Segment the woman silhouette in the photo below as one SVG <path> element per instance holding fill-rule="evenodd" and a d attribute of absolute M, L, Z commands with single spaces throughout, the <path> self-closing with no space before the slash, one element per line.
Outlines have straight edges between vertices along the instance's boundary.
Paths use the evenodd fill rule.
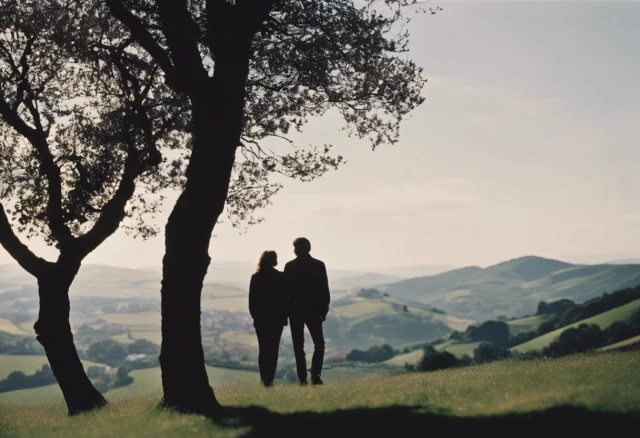
<path fill-rule="evenodd" d="M 287 325 L 287 303 L 283 280 L 283 273 L 275 269 L 277 262 L 277 255 L 275 251 L 264 251 L 260 257 L 256 271 L 251 278 L 249 294 L 249 311 L 254 321 L 254 325 L 258 339 L 259 349 L 259 366 L 262 385 L 267 387 L 272 386 L 276 370 L 281 336 L 283 331 L 283 327 Z"/>

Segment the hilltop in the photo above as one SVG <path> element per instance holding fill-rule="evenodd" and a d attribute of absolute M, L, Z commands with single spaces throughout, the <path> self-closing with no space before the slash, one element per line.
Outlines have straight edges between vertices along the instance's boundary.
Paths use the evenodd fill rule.
<path fill-rule="evenodd" d="M 581 302 L 608 292 L 640 284 L 640 265 L 576 265 L 560 261 L 533 256 L 526 256 L 484 268 L 476 267 L 467 267 L 435 275 L 413 278 L 381 286 L 380 289 L 392 296 L 419 302 L 445 310 L 450 315 L 477 320 L 495 319 L 499 316 L 518 316 L 535 313 L 538 302 L 566 298 L 577 302 Z"/>

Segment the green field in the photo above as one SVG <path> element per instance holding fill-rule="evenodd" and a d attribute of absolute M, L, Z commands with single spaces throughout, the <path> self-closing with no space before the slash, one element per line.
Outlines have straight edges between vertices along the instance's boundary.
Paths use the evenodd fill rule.
<path fill-rule="evenodd" d="M 136 397 L 159 392 L 161 388 L 161 380 L 160 367 L 131 371 L 130 375 L 135 379 L 132 384 L 109 391 L 105 396 L 109 399 L 120 399 Z M 13 403 L 53 403 L 62 401 L 62 394 L 57 384 L 41 387 L 0 393 L 0 404 Z M 252 383 L 259 384 L 260 380 L 256 372 L 220 368 L 207 366 L 207 371 L 211 384 L 215 387 L 226 387 Z M 85 368 L 90 365 L 103 365 L 85 362 Z M 33 370 L 41 367 L 42 363 Z M 22 367 L 27 367 L 25 362 Z"/>
<path fill-rule="evenodd" d="M 511 336 L 515 336 L 521 333 L 536 331 L 540 324 L 544 322 L 549 317 L 546 315 L 536 315 L 534 316 L 507 321 L 506 322 L 509 327 L 509 332 Z"/>
<path fill-rule="evenodd" d="M 200 436 L 391 436 L 395 434 L 433 436 L 506 436 L 507 431 L 518 436 L 552 436 L 569 426 L 573 436 L 596 436 L 600 433 L 616 434 L 638 425 L 640 406 L 640 355 L 632 352 L 608 352 L 595 354 L 571 356 L 555 360 L 517 361 L 509 360 L 478 366 L 428 373 L 403 374 L 391 377 L 376 377 L 328 383 L 320 388 L 283 385 L 265 389 L 256 384 L 222 387 L 216 390 L 217 397 L 227 408 L 222 413 L 224 418 L 215 422 L 202 416 L 183 415 L 155 409 L 160 394 L 116 401 L 107 408 L 68 419 L 63 403 L 54 403 L 36 406 L 25 404 L 0 404 L 0 429 L 8 436 Z"/>
<path fill-rule="evenodd" d="M 161 343 L 161 316 L 159 312 L 142 312 L 138 313 L 116 313 L 99 315 L 96 319 L 100 318 L 110 323 L 118 324 L 128 328 L 131 332 L 132 337 L 135 339 L 145 339 L 160 345 Z M 113 339 L 127 343 L 132 341 L 126 339 L 126 335 L 118 335 Z"/>
<path fill-rule="evenodd" d="M 41 369 L 43 364 L 48 364 L 47 356 L 41 355 L 0 355 L 0 379 L 4 379 L 6 377 L 13 371 L 19 370 L 27 374 L 32 374 Z M 85 367 L 94 365 L 105 366 L 103 365 L 88 361 L 83 361 Z"/>
<path fill-rule="evenodd" d="M 640 311 L 640 298 L 622 306 L 610 310 L 589 318 L 580 321 L 553 331 L 512 348 L 509 350 L 517 352 L 525 352 L 535 350 L 541 350 L 549 345 L 553 341 L 558 338 L 561 333 L 569 328 L 577 327 L 581 324 L 596 324 L 603 330 L 612 324 L 617 321 L 625 321 L 632 317 L 636 312 Z"/>
<path fill-rule="evenodd" d="M 27 332 L 22 329 L 18 327 L 12 322 L 4 318 L 0 318 L 0 331 L 16 335 L 25 335 L 32 334 L 32 330 L 31 332 Z"/>
<path fill-rule="evenodd" d="M 603 351 L 605 351 L 617 349 L 622 348 L 629 347 L 635 344 L 640 344 L 640 335 L 633 337 L 613 344 L 603 347 L 598 350 Z"/>

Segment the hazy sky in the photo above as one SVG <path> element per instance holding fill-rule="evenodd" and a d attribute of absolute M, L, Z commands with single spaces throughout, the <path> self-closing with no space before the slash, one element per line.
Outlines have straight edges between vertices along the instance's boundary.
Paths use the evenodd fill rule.
<path fill-rule="evenodd" d="M 580 256 L 596 255 L 604 260 L 640 252 L 640 25 L 640 2 L 496 2 L 474 1 L 470 2 L 439 2 L 445 10 L 434 16 L 416 15 L 410 27 L 413 35 L 410 56 L 422 66 L 429 81 L 424 91 L 426 101 L 403 126 L 400 143 L 371 152 L 367 144 L 346 138 L 339 130 L 339 119 L 329 116 L 311 123 L 299 141 L 314 144 L 332 143 L 350 162 L 341 169 L 311 183 L 289 182 L 263 215 L 266 221 L 241 235 L 225 224 L 218 227 L 210 250 L 214 260 L 255 260 L 263 249 L 275 249 L 285 261 L 291 257 L 291 240 L 301 234 L 311 239 L 314 254 L 335 268 L 365 269 L 427 263 L 460 265 L 475 264 L 484 265 L 528 254 L 578 260 Z M 163 236 L 144 242 L 118 233 L 87 258 L 86 262 L 136 267 L 160 265 L 163 254 Z M 0 264 L 12 261 L 0 248 Z M 43 254 L 43 245 L 32 242 L 32 247 Z"/>

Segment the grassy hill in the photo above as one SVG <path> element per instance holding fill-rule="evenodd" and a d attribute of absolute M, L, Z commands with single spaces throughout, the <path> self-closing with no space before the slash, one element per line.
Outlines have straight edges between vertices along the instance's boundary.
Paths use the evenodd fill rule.
<path fill-rule="evenodd" d="M 24 331 L 12 322 L 4 318 L 0 318 L 0 332 L 3 332 L 15 335 L 26 335 L 31 334 Z"/>
<path fill-rule="evenodd" d="M 566 298 L 581 302 L 604 293 L 640 284 L 640 265 L 574 265 L 559 261 L 529 256 L 512 260 L 485 268 L 469 267 L 431 276 L 408 279 L 381 287 L 381 289 L 393 296 L 416 301 L 442 309 L 451 315 L 478 320 L 494 319 L 501 315 L 515 316 L 535 313 L 538 302 Z"/>
<path fill-rule="evenodd" d="M 536 330 L 538 326 L 548 318 L 547 314 L 533 316 L 506 321 L 511 335 L 516 335 L 523 332 L 527 332 Z M 466 355 L 473 358 L 473 352 L 478 346 L 480 342 L 461 343 L 454 340 L 447 340 L 446 342 L 436 345 L 435 348 L 438 351 L 447 351 L 457 357 L 460 358 Z M 416 364 L 422 357 L 422 349 L 418 349 L 404 354 L 398 355 L 384 362 L 384 364 L 392 366 L 398 366 L 402 367 L 405 363 Z"/>
<path fill-rule="evenodd" d="M 535 350 L 541 350 L 559 337 L 562 332 L 573 327 L 577 327 L 581 324 L 595 324 L 604 330 L 616 321 L 625 321 L 632 317 L 636 312 L 640 311 L 640 298 L 624 305 L 599 314 L 553 331 L 512 348 L 510 350 L 517 352 L 525 352 Z"/>
<path fill-rule="evenodd" d="M 10 436 L 149 436 L 218 436 L 225 437 L 248 436 L 392 436 L 396 435 L 505 436 L 554 436 L 569 427 L 573 435 L 586 437 L 635 429 L 639 421 L 640 401 L 640 355 L 628 352 L 605 353 L 573 356 L 555 360 L 523 361 L 504 361 L 481 366 L 428 373 L 405 374 L 392 377 L 379 377 L 329 383 L 321 387 L 278 386 L 267 389 L 254 385 L 227 386 L 215 390 L 219 400 L 227 407 L 217 422 L 201 416 L 182 415 L 156 409 L 159 394 L 117 401 L 105 409 L 68 419 L 63 403 L 36 405 L 20 403 L 0 403 L 0 430 Z"/>
<path fill-rule="evenodd" d="M 640 335 L 612 344 L 599 348 L 600 351 L 606 351 L 618 349 L 636 348 L 640 347 Z"/>
<path fill-rule="evenodd" d="M 384 295 L 376 290 L 364 290 L 353 296 L 332 303 L 330 317 L 325 324 L 327 336 L 334 344 L 347 348 L 367 348 L 373 345 L 387 343 L 395 347 L 431 340 L 447 335 L 455 330 L 465 330 L 472 321 L 432 311 L 430 307 L 423 304 Z"/>

